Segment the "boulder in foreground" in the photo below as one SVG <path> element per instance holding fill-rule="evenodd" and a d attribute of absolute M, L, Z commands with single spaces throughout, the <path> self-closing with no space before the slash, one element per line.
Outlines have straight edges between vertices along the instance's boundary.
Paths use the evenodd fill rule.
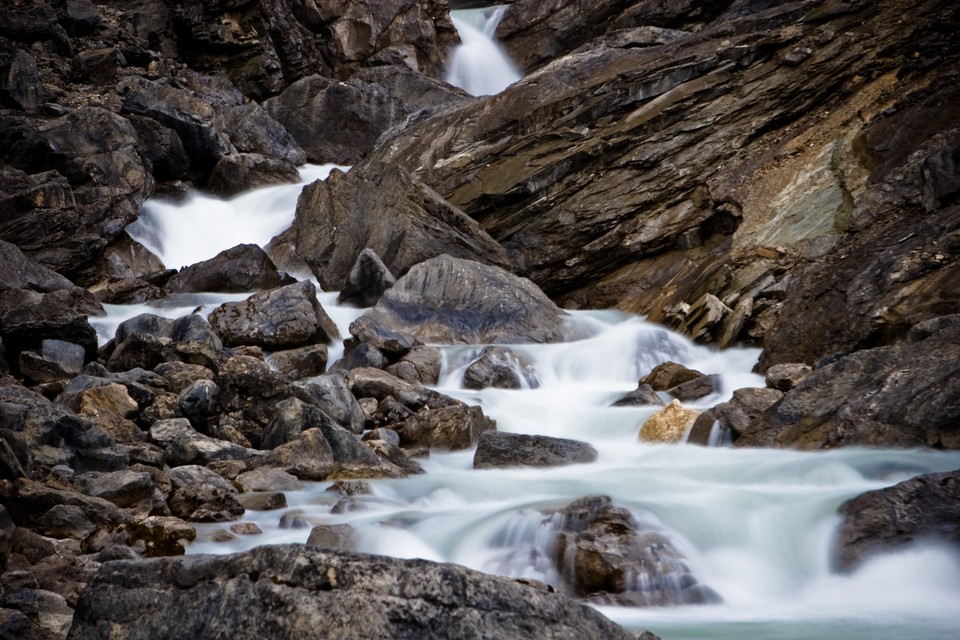
<path fill-rule="evenodd" d="M 457 565 L 322 551 L 298 545 L 280 545 L 228 556 L 188 556 L 175 559 L 112 562 L 105 565 L 79 598 L 69 640 L 90 640 L 108 637 L 118 640 L 169 638 L 229 637 L 239 639 L 295 637 L 303 640 L 345 638 L 521 638 L 528 637 L 578 640 L 582 638 L 628 639 L 634 637 L 596 611 L 547 590 L 476 572 Z"/>

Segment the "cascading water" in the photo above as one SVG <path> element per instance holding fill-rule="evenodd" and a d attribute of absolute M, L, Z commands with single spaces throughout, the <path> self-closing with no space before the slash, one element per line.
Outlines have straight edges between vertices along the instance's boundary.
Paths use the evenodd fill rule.
<path fill-rule="evenodd" d="M 427 473 L 403 479 L 369 481 L 374 494 L 354 501 L 352 510 L 332 509 L 341 495 L 324 490 L 329 483 L 314 483 L 299 491 L 287 492 L 287 509 L 245 513 L 243 520 L 256 523 L 263 532 L 219 543 L 213 533 L 224 525 L 198 525 L 199 537 L 188 553 L 226 553 L 265 544 L 306 541 L 313 524 L 350 524 L 356 533 L 359 551 L 453 562 L 496 574 L 560 582 L 552 551 L 562 522 L 556 511 L 583 496 L 605 495 L 669 538 L 695 576 L 723 599 L 717 604 L 660 608 L 600 607 L 607 616 L 630 627 L 650 629 L 666 640 L 685 638 L 858 638 L 862 639 L 955 638 L 960 618 L 960 557 L 932 544 L 871 560 L 852 575 L 839 575 L 831 571 L 831 553 L 839 503 L 860 493 L 890 485 L 921 473 L 960 468 L 960 452 L 850 449 L 814 452 L 642 444 L 637 438 L 638 427 L 654 407 L 610 407 L 610 403 L 658 363 L 670 359 L 722 378 L 721 390 L 693 406 L 710 406 L 729 397 L 735 388 L 763 385 L 762 379 L 750 372 L 759 354 L 755 349 L 712 350 L 629 315 L 607 311 L 571 313 L 570 343 L 511 346 L 531 364 L 537 384 L 521 390 L 467 390 L 462 385 L 463 369 L 483 346 L 444 346 L 445 373 L 437 387 L 444 393 L 481 406 L 503 431 L 573 438 L 591 443 L 598 451 L 597 462 L 564 467 L 473 470 L 472 451 L 433 454 L 421 463 Z M 243 240 L 262 244 L 291 220 L 300 184 L 260 190 L 228 201 L 194 196 L 178 204 L 150 205 L 143 223 L 166 263 L 176 266 L 211 257 L 236 239 L 224 236 L 227 228 L 242 227 L 253 236 Z M 110 306 L 108 317 L 91 319 L 106 340 L 120 320 L 144 311 L 177 317 L 242 295 L 193 294 L 154 305 Z M 321 302 L 343 331 L 362 310 L 334 306 L 335 294 L 323 293 Z M 217 222 L 217 232 L 196 232 L 198 221 L 222 208 L 231 222 Z M 191 253 L 173 253 L 193 238 Z M 637 584 L 650 577 L 636 575 Z"/>
<path fill-rule="evenodd" d="M 486 9 L 455 11 L 452 18 L 462 42 L 452 53 L 446 79 L 448 83 L 461 88 L 475 96 L 491 95 L 498 93 L 521 77 L 504 50 L 495 40 L 495 31 L 507 7 L 497 7 Z"/>

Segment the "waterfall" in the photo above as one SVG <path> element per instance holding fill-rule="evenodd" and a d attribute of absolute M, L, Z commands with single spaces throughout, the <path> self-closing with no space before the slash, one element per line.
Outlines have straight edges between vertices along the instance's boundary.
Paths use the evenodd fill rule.
<path fill-rule="evenodd" d="M 595 463 L 548 468 L 472 469 L 473 451 L 435 452 L 420 461 L 427 473 L 403 479 L 369 481 L 374 495 L 360 510 L 333 513 L 329 483 L 308 483 L 303 490 L 286 492 L 288 508 L 246 512 L 242 521 L 256 523 L 263 533 L 221 541 L 226 524 L 197 524 L 198 538 L 187 553 L 227 553 L 266 544 L 306 541 L 314 524 L 348 524 L 356 531 L 357 551 L 453 562 L 486 572 L 558 583 L 553 551 L 560 524 L 556 511 L 583 496 L 604 495 L 668 537 L 698 580 L 720 594 L 722 603 L 664 608 L 600 607 L 604 614 L 629 627 L 650 629 L 666 640 L 752 637 L 784 640 L 823 637 L 868 640 L 955 638 L 960 618 L 960 559 L 953 551 L 931 544 L 872 559 L 850 575 L 834 574 L 830 565 L 838 505 L 851 497 L 922 474 L 960 468 L 960 451 L 900 450 L 847 448 L 820 452 L 643 444 L 637 438 L 639 426 L 656 408 L 609 406 L 656 364 L 669 359 L 721 378 L 721 390 L 688 406 L 704 408 L 726 400 L 737 387 L 763 386 L 763 379 L 751 372 L 760 351 L 735 347 L 722 351 L 700 345 L 637 317 L 613 311 L 571 311 L 568 343 L 508 346 L 530 363 L 538 384 L 522 389 L 464 389 L 463 370 L 481 346 L 442 346 L 446 363 L 438 390 L 481 408 L 502 431 L 572 438 L 589 442 L 599 453 Z M 228 200 L 193 195 L 177 203 L 150 203 L 136 237 L 155 246 L 171 267 L 205 259 L 236 242 L 233 232 L 261 245 L 291 220 L 301 185 L 284 185 L 256 191 Z M 144 305 L 108 305 L 108 317 L 89 319 L 105 342 L 122 319 L 146 311 L 172 317 L 188 314 L 199 305 L 204 314 L 225 299 L 241 299 L 245 294 L 191 294 Z M 343 332 L 362 310 L 335 305 L 336 293 L 326 292 L 319 299 Z M 216 222 L 215 231 L 200 230 L 221 211 L 229 213 L 230 223 Z M 308 526 L 293 529 L 287 524 L 294 515 Z M 307 168 L 304 181 L 323 169 Z M 638 574 L 629 578 L 639 583 L 649 578 Z"/>
<path fill-rule="evenodd" d="M 452 53 L 446 78 L 447 82 L 462 89 L 475 96 L 492 95 L 498 93 L 521 77 L 504 50 L 495 40 L 495 30 L 508 7 L 503 6 L 481 10 L 466 10 L 453 12 L 452 20 L 458 31 L 462 42 Z"/>

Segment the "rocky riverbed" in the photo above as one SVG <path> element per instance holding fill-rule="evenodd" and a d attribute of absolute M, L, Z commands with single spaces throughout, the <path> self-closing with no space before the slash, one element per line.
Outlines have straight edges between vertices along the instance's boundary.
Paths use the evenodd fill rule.
<path fill-rule="evenodd" d="M 719 377 L 660 359 L 616 405 L 652 408 L 638 432 L 647 442 L 818 450 L 855 446 L 960 450 L 960 7 L 949 1 L 515 1 L 505 12 L 496 34 L 525 77 L 495 96 L 476 98 L 444 82 L 445 63 L 458 40 L 447 0 L 332 1 L 18 0 L 0 6 L 0 450 L 0 626 L 10 638 L 245 637 L 630 637 L 581 601 L 602 605 L 669 606 L 716 602 L 721 595 L 704 582 L 669 535 L 602 495 L 586 495 L 537 516 L 556 527 L 552 585 L 488 576 L 450 564 L 355 555 L 350 529 L 317 527 L 307 547 L 279 546 L 223 558 L 179 558 L 204 523 L 235 523 L 244 512 L 281 509 L 304 482 L 328 482 L 342 510 L 372 498 L 364 481 L 421 475 L 429 452 L 473 451 L 476 469 L 591 464 L 599 452 L 585 441 L 501 431 L 483 407 L 436 388 L 449 366 L 442 344 L 482 345 L 462 376 L 465 389 L 535 389 L 542 382 L 529 354 L 510 345 L 548 345 L 579 338 L 570 310 L 610 308 L 642 315 L 707 346 L 756 346 L 765 383 L 721 393 Z M 151 197 L 178 203 L 200 191 L 226 198 L 266 185 L 298 184 L 305 162 L 342 165 L 302 189 L 290 226 L 262 245 L 243 243 L 194 264 L 166 264 L 126 232 Z M 843 503 L 833 563 L 848 573 L 873 556 L 930 538 L 957 545 L 958 471 L 916 477 Z M 155 303 L 203 292 L 224 296 L 208 309 L 174 318 L 144 312 L 99 339 L 94 326 L 107 305 Z M 367 311 L 339 329 L 317 286 Z"/>

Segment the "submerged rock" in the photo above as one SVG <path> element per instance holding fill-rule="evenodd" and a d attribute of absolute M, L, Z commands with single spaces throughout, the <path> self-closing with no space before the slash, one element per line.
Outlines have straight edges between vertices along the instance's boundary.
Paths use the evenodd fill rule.
<path fill-rule="evenodd" d="M 526 356 L 513 350 L 497 347 L 485 347 L 477 359 L 468 366 L 464 372 L 463 383 L 465 388 L 474 389 L 481 389 L 490 387 L 510 389 L 535 388 L 539 387 L 539 381 L 532 362 Z"/>
<path fill-rule="evenodd" d="M 719 596 L 710 588 L 698 583 L 685 563 L 682 555 L 665 535 L 653 528 L 641 526 L 626 509 L 615 507 L 611 499 L 605 496 L 592 496 L 577 500 L 558 512 L 561 519 L 560 531 L 557 536 L 554 561 L 558 570 L 576 594 L 598 604 L 617 604 L 631 606 L 664 606 L 720 602 Z"/>

